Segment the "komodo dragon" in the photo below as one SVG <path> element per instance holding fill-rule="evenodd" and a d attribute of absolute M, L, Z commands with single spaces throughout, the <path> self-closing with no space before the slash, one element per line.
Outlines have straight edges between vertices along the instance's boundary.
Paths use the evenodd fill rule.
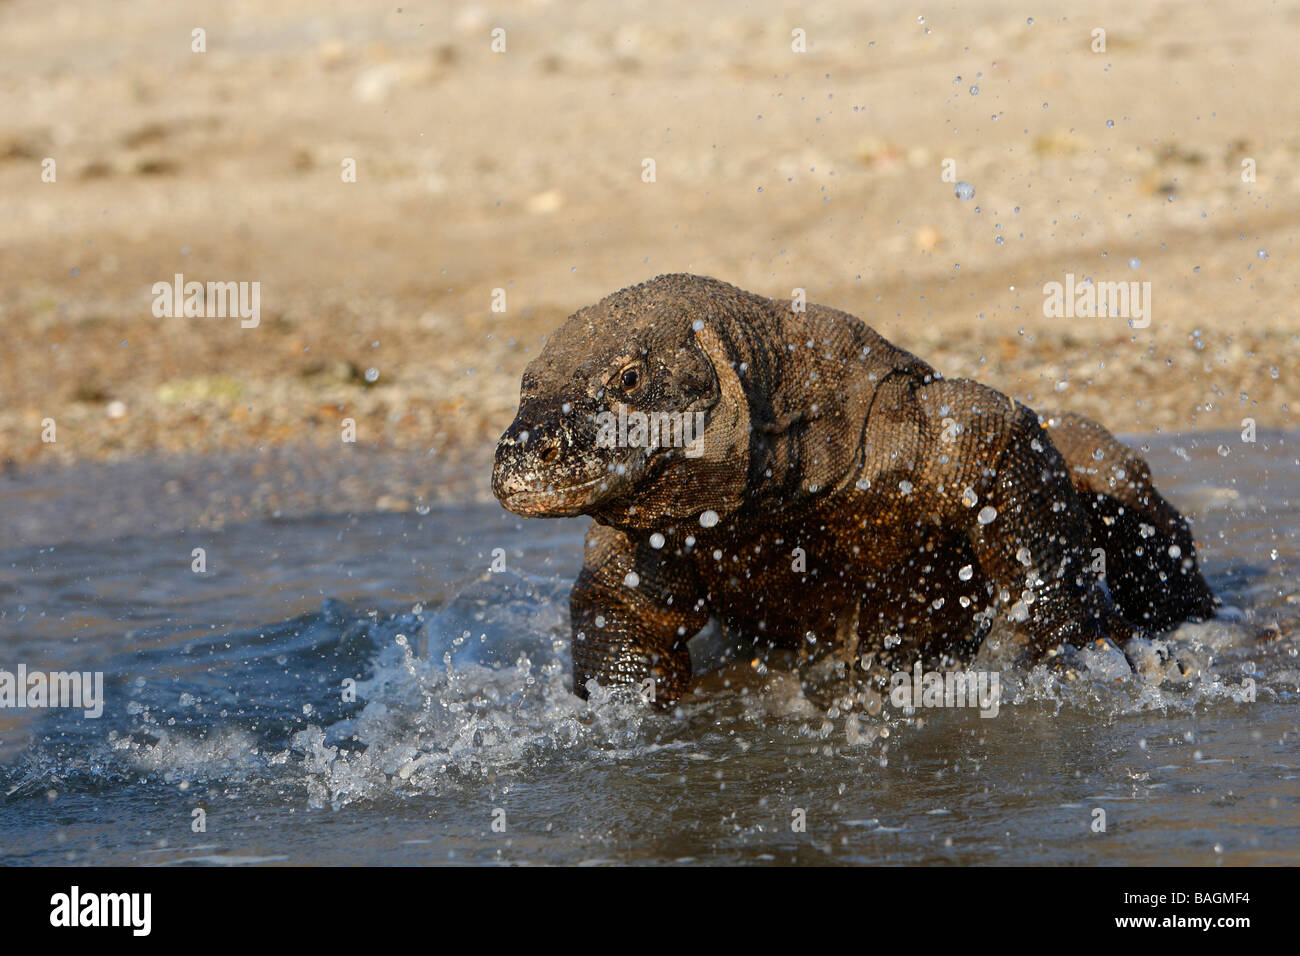
<path fill-rule="evenodd" d="M 713 616 L 727 632 L 769 648 L 792 648 L 807 696 L 824 706 L 866 699 L 858 692 L 921 659 L 929 670 L 969 659 L 998 618 L 1022 637 L 1025 658 L 1039 660 L 1064 644 L 1115 643 L 1213 613 L 1215 600 L 1199 571 L 1188 525 L 1154 488 L 1146 462 L 1093 421 L 1077 415 L 1041 416 L 1008 396 L 969 380 L 948 379 L 843 311 L 759 297 L 712 278 L 671 274 L 616 293 L 570 316 L 523 373 L 519 411 L 497 447 L 492 489 L 506 508 L 525 517 L 592 516 L 583 567 L 570 596 L 574 690 L 584 698 L 591 678 L 603 686 L 653 681 L 657 703 L 680 699 L 692 675 L 687 643 Z"/>

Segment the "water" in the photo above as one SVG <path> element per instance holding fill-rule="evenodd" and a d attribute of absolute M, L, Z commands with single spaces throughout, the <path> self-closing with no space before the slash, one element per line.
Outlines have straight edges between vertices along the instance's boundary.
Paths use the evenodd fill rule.
<path fill-rule="evenodd" d="M 757 672 L 747 655 L 728 663 L 716 632 L 694 641 L 701 691 L 670 713 L 656 713 L 620 693 L 582 702 L 568 693 L 567 590 L 580 561 L 585 521 L 522 521 L 492 504 L 436 505 L 427 513 L 328 515 L 234 523 L 215 533 L 161 529 L 84 541 L 11 547 L 0 553 L 0 668 L 104 670 L 108 703 L 97 721 L 69 711 L 0 710 L 0 862 L 27 864 L 637 862 L 1293 864 L 1300 861 L 1300 591 L 1297 585 L 1300 436 L 1264 434 L 1254 446 L 1228 435 L 1148 439 L 1159 485 L 1194 518 L 1208 580 L 1231 608 L 1228 620 L 1182 628 L 1168 639 L 1189 680 L 1124 679 L 1105 656 L 1077 660 L 1074 676 L 1045 668 L 1003 674 L 1003 699 L 996 718 L 953 708 L 861 719 L 856 729 L 809 706 L 786 674 Z M 96 501 L 136 475 L 110 470 L 95 473 Z M 205 547 L 208 573 L 190 571 L 192 548 Z M 75 471 L 56 482 L 66 495 L 78 491 Z M 490 572 L 496 547 L 504 550 L 505 572 Z"/>

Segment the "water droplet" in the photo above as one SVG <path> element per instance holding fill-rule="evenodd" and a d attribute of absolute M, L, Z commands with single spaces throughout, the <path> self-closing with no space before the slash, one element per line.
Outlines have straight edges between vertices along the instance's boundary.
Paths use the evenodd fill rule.
<path fill-rule="evenodd" d="M 364 374 L 365 380 L 369 383 L 373 383 L 377 381 L 379 377 L 379 371 L 374 367 L 369 367 Z"/>
<path fill-rule="evenodd" d="M 972 184 L 963 181 L 956 184 L 954 193 L 961 201 L 970 201 L 975 196 L 975 189 Z"/>
<path fill-rule="evenodd" d="M 1030 26 L 1034 25 L 1034 18 L 1030 17 L 1026 20 L 1028 26 Z"/>
<path fill-rule="evenodd" d="M 629 572 L 624 579 L 625 586 L 632 588 L 638 587 L 640 580 L 639 575 L 635 572 Z"/>
<path fill-rule="evenodd" d="M 716 511 L 710 509 L 702 512 L 699 518 L 699 522 L 703 528 L 711 528 L 717 525 L 719 521 L 719 516 Z"/>
<path fill-rule="evenodd" d="M 1128 264 L 1131 269 L 1135 270 L 1139 268 L 1141 264 L 1141 260 L 1135 257 L 1128 259 Z"/>
<path fill-rule="evenodd" d="M 1109 128 L 1114 128 L 1115 124 L 1113 119 L 1108 119 L 1106 122 L 1106 126 Z"/>
<path fill-rule="evenodd" d="M 963 581 L 969 581 L 973 576 L 973 566 L 968 564 L 959 569 L 959 579 Z"/>
<path fill-rule="evenodd" d="M 1261 247 L 1256 253 L 1257 257 L 1262 260 L 1266 260 L 1269 258 L 1267 250 Z"/>
<path fill-rule="evenodd" d="M 979 94 L 979 87 L 976 85 L 972 85 L 969 89 L 970 95 L 975 96 Z"/>
<path fill-rule="evenodd" d="M 973 488 L 969 487 L 963 490 L 962 499 L 963 504 L 967 507 L 974 507 L 978 502 L 978 496 Z"/>
<path fill-rule="evenodd" d="M 663 548 L 666 542 L 665 536 L 659 532 L 655 532 L 650 537 L 649 542 L 652 548 L 657 550 Z"/>
<path fill-rule="evenodd" d="M 996 519 L 997 515 L 996 509 L 991 506 L 986 506 L 980 510 L 977 516 L 978 522 L 982 525 L 987 525 Z"/>
<path fill-rule="evenodd" d="M 912 494 L 913 486 L 909 481 L 904 480 L 899 482 L 899 487 L 903 494 L 908 495 Z"/>

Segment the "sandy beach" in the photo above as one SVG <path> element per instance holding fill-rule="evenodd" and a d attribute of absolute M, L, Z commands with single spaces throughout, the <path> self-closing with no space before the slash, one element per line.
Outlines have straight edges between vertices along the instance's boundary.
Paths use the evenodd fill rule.
<path fill-rule="evenodd" d="M 1294 426 L 1300 356 L 1294 312 L 1300 191 L 1300 102 L 1293 94 L 1300 5 L 1094 4 L 1070 14 L 997 0 L 912 11 L 877 2 L 805 9 L 761 1 L 743 9 L 672 1 L 632 16 L 596 2 L 388 5 L 143 2 L 129 6 L 10 0 L 0 4 L 0 460 L 8 470 L 293 446 L 347 454 L 343 420 L 354 420 L 357 446 L 454 462 L 482 462 L 514 411 L 520 371 L 564 316 L 605 294 L 664 272 L 695 271 L 782 299 L 801 287 L 809 299 L 855 313 L 950 376 L 975 377 L 1034 407 L 1080 409 L 1127 433 Z M 188 281 L 260 284 L 260 319 L 155 316 L 153 285 Z M 1145 319 L 1045 316 L 1045 285 L 1089 280 L 1146 290 Z"/>

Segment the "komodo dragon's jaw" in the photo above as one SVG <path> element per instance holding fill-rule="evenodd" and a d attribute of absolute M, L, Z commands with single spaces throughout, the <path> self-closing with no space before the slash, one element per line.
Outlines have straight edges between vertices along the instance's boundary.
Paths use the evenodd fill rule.
<path fill-rule="evenodd" d="M 524 487 L 518 490 L 495 491 L 505 508 L 519 515 L 529 517 L 557 517 L 576 516 L 587 512 L 594 502 L 598 503 L 609 489 L 610 478 L 604 475 L 570 486 L 545 485 L 539 482 L 532 487 Z"/>

